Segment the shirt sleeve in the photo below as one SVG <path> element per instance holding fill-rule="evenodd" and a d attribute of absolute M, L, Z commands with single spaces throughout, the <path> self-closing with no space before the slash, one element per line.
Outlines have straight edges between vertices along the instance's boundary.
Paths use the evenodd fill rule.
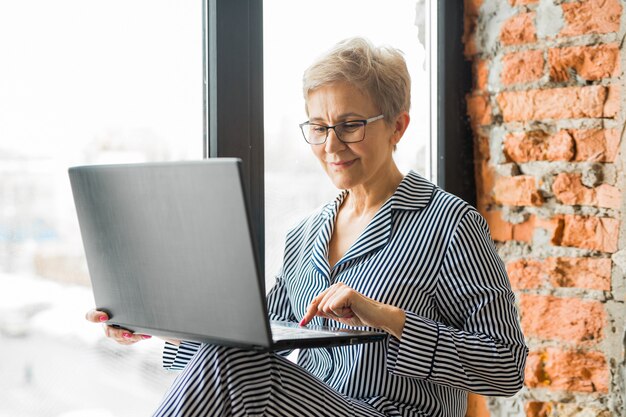
<path fill-rule="evenodd" d="M 279 273 L 276 278 L 276 282 L 270 291 L 267 297 L 268 313 L 270 320 L 294 322 L 298 322 L 294 314 L 291 305 L 288 295 L 285 281 L 282 277 L 282 273 Z M 294 349 L 288 349 L 275 352 L 277 354 L 283 356 L 289 356 Z"/>
<path fill-rule="evenodd" d="M 180 345 L 175 345 L 168 342 L 165 343 L 163 354 L 163 367 L 168 370 L 182 370 L 196 353 L 201 345 L 200 343 L 188 341 L 182 341 Z"/>
<path fill-rule="evenodd" d="M 267 296 L 268 315 L 270 320 L 296 322 L 297 320 L 292 309 L 288 294 L 286 283 L 282 276 L 282 269 L 281 272 L 277 275 L 275 284 L 270 291 Z"/>
<path fill-rule="evenodd" d="M 528 352 L 519 323 L 515 300 L 503 263 L 498 256 L 485 221 L 479 213 L 471 211 L 464 215 L 451 240 L 440 271 L 436 299 L 439 312 L 443 318 L 442 322 L 434 321 L 407 311 L 405 326 L 400 340 L 389 338 L 388 369 L 392 374 L 428 380 L 432 382 L 487 395 L 514 395 L 523 385 L 525 360 Z"/>

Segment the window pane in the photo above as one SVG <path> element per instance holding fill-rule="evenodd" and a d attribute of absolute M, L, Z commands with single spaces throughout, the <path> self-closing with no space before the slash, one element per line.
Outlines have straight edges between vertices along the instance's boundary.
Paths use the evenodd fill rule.
<path fill-rule="evenodd" d="M 71 165 L 202 158 L 202 3 L 160 0 L 106 1 L 73 0 L 0 2 L 0 188 L 0 353 L 0 416 L 52 417 L 69 416 L 130 416 L 150 415 L 174 376 L 160 370 L 161 341 L 148 341 L 129 348 L 104 339 L 101 327 L 85 322 L 84 313 L 94 306 L 67 173 Z"/>
<path fill-rule="evenodd" d="M 264 1 L 264 51 L 265 145 L 266 251 L 266 288 L 270 288 L 281 263 L 285 236 L 288 229 L 304 216 L 334 197 L 338 192 L 330 182 L 313 156 L 297 125 L 306 120 L 302 95 L 302 74 L 315 58 L 341 40 L 352 36 L 363 36 L 370 39 L 375 45 L 387 44 L 403 51 L 412 80 L 412 98 L 411 123 L 395 154 L 396 163 L 404 173 L 411 169 L 424 175 L 429 149 L 429 137 L 428 88 L 424 48 L 418 39 L 417 12 L 418 2 L 423 7 L 423 0 L 323 0 L 307 3 L 284 0 Z"/>

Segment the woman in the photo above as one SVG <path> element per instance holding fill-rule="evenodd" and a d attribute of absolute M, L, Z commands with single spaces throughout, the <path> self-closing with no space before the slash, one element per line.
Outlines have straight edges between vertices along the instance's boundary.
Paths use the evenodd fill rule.
<path fill-rule="evenodd" d="M 297 366 L 279 355 L 187 342 L 167 343 L 164 358 L 167 368 L 183 369 L 154 416 L 274 415 L 305 416 L 464 416 L 468 391 L 491 395 L 514 395 L 522 386 L 526 351 L 505 269 L 495 251 L 485 220 L 468 204 L 431 184 L 413 171 L 403 177 L 391 156 L 409 124 L 410 80 L 402 54 L 391 48 L 374 48 L 368 41 L 356 38 L 342 42 L 311 66 L 304 74 L 304 94 L 309 120 L 301 125 L 303 135 L 331 181 L 341 192 L 336 200 L 304 220 L 288 233 L 283 266 L 267 299 L 271 320 L 379 329 L 388 333 L 387 342 L 333 348 L 301 350 Z M 143 337 L 108 327 L 107 334 L 123 343 L 133 343 Z M 104 313 L 93 311 L 88 314 L 92 321 L 106 320 Z"/>

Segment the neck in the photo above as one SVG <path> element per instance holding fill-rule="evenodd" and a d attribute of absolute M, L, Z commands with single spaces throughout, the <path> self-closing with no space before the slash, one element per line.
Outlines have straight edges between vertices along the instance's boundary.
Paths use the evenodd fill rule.
<path fill-rule="evenodd" d="M 343 206 L 349 210 L 353 215 L 358 216 L 377 211 L 383 204 L 395 191 L 404 177 L 395 164 L 393 164 L 386 170 L 375 174 L 372 179 L 348 190 L 349 193 L 344 202 Z"/>

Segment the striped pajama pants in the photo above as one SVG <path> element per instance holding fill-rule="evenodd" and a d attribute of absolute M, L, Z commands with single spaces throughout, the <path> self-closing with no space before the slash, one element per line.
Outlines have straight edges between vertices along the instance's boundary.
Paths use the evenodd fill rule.
<path fill-rule="evenodd" d="M 309 416 L 313 417 L 330 416 L 380 417 L 384 415 L 368 404 L 342 395 L 325 384 L 297 365 L 277 354 L 253 351 L 205 344 L 201 347 L 174 382 L 153 417 L 253 416 Z"/>

